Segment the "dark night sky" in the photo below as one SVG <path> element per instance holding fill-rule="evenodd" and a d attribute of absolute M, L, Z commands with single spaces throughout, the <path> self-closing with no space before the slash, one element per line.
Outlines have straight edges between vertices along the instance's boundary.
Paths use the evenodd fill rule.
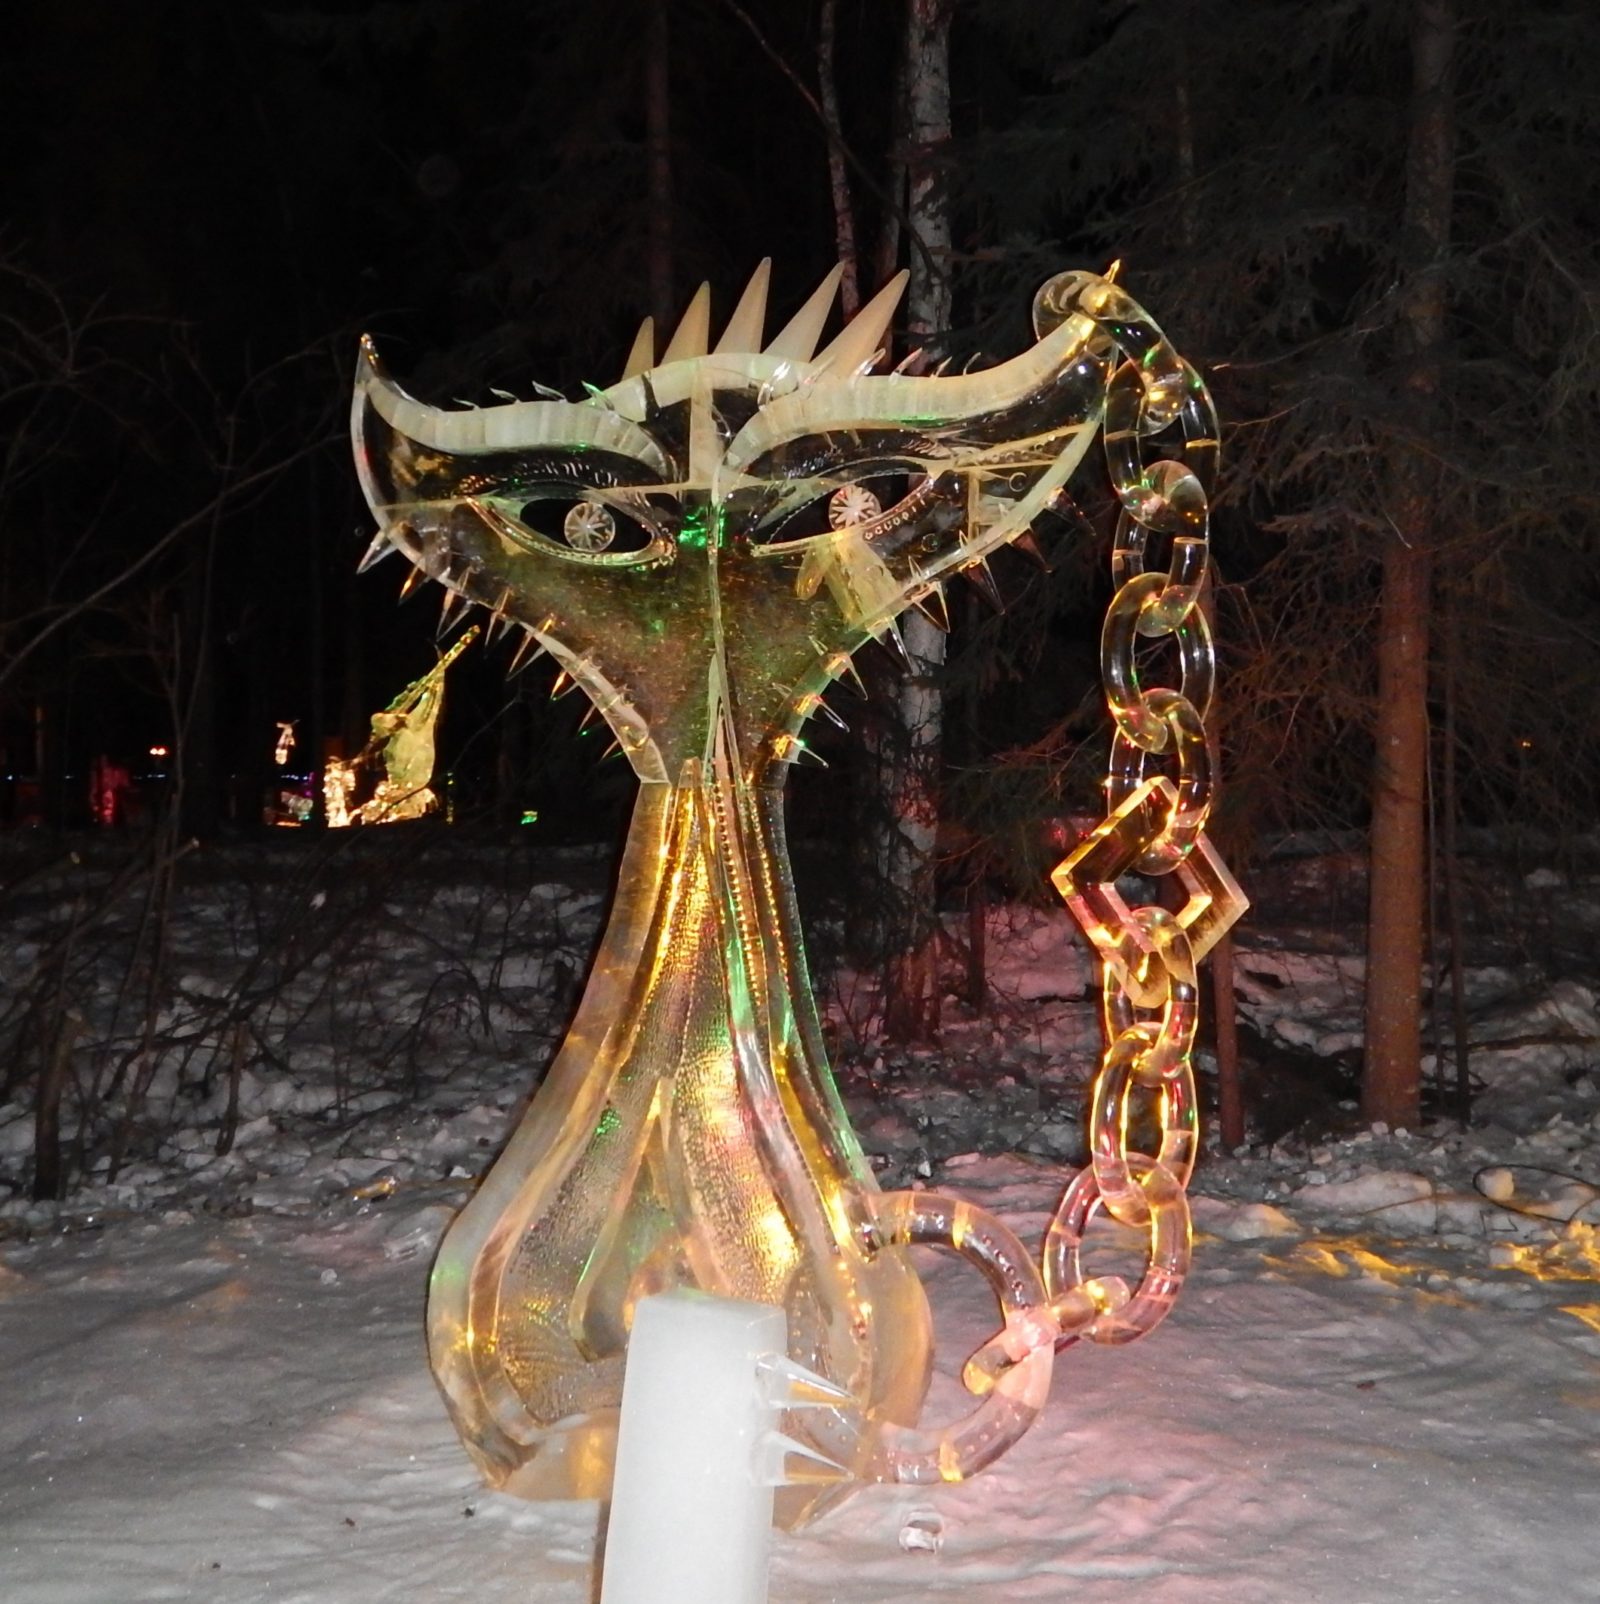
<path fill-rule="evenodd" d="M 288 4 L 72 0 L 25 5 L 8 29 L 9 91 L 1 102 L 10 221 L 0 239 L 13 266 L 39 275 L 77 319 L 98 318 L 106 360 L 147 373 L 161 397 L 120 395 L 112 407 L 127 426 L 82 439 L 99 472 L 124 471 L 113 513 L 97 512 L 90 558 L 135 552 L 211 497 L 230 428 L 235 457 L 255 467 L 301 452 L 294 466 L 225 511 L 215 571 L 215 684 L 227 766 L 239 761 L 225 730 L 269 717 L 358 721 L 429 660 L 433 609 L 422 599 L 397 614 L 389 568 L 356 585 L 349 572 L 369 530 L 341 436 L 357 332 L 375 331 L 393 367 L 432 398 L 611 378 L 646 307 L 642 3 Z M 671 8 L 676 299 L 710 276 L 723 311 L 760 255 L 776 256 L 774 309 L 799 300 L 832 261 L 822 140 L 811 115 L 743 28 L 713 3 Z M 39 657 L 39 669 L 71 681 L 69 744 L 74 765 L 101 749 L 137 755 L 166 722 L 127 620 L 75 630 L 67 665 Z M 463 667 L 455 725 L 493 717 L 504 698 L 499 673 Z M 87 520 L 80 481 L 53 489 L 41 521 Z M 13 767 L 28 744 L 16 699 L 8 731 Z M 784 24 L 808 21 L 769 4 L 774 41 L 789 46 Z M 82 564 L 58 575 L 57 594 L 84 585 Z M 875 42 L 856 28 L 841 43 L 858 53 Z M 169 604 L 181 612 L 182 575 L 171 570 Z"/>
<path fill-rule="evenodd" d="M 29 473 L 0 482 L 0 654 L 129 559 L 183 529 L 139 577 L 0 682 L 0 736 L 10 768 L 30 766 L 35 709 L 46 706 L 73 766 L 104 750 L 131 757 L 170 731 L 158 670 L 174 639 L 193 645 L 205 595 L 220 770 L 250 766 L 280 717 L 348 734 L 432 658 L 432 604 L 393 605 L 394 565 L 352 576 L 371 527 L 349 463 L 345 418 L 357 333 L 371 329 L 399 377 L 432 401 L 611 379 L 648 301 L 644 88 L 650 0 L 36 0 L 21 0 L 7 18 L 0 315 L 41 336 L 63 317 L 80 335 L 72 378 L 21 440 Z M 1323 589 L 1312 611 L 1355 650 L 1293 666 L 1293 727 L 1325 797 L 1360 797 L 1367 767 L 1361 709 L 1372 540 L 1385 527 L 1363 454 L 1397 429 L 1393 326 L 1409 78 L 1408 5 L 1290 0 L 1059 4 L 1057 0 L 966 0 L 955 40 L 958 321 L 1010 317 L 991 349 L 1016 350 L 1029 295 L 1047 272 L 1128 254 L 1137 285 L 1190 355 L 1213 368 L 1237 477 L 1219 516 L 1233 570 L 1266 568 L 1281 542 L 1305 541 Z M 1503 610 L 1500 658 L 1527 661 L 1521 597 L 1592 523 L 1582 463 L 1592 459 L 1596 218 L 1600 218 L 1600 102 L 1589 76 L 1568 70 L 1600 49 L 1600 13 L 1558 0 L 1504 10 L 1463 0 L 1449 434 L 1428 447 L 1456 473 L 1454 513 L 1527 541 L 1528 562 L 1482 544 L 1459 573 Z M 708 277 L 723 313 L 760 256 L 774 257 L 773 315 L 795 306 L 834 259 L 823 136 L 805 103 L 726 0 L 669 0 L 675 300 Z M 841 0 L 838 53 L 846 132 L 878 179 L 889 147 L 899 5 Z M 457 671 L 449 740 L 483 770 L 507 694 L 498 661 Z M 1557 714 L 1571 701 L 1485 689 L 1475 721 L 1503 748 L 1547 711 L 1540 744 L 1572 746 Z M 814 82 L 815 5 L 751 0 L 742 7 L 797 75 Z M 1586 582 L 1561 584 L 1563 684 L 1592 684 L 1592 599 Z M 528 734 L 561 785 L 588 786 L 592 769 L 561 768 L 576 713 L 566 704 Z M 1197 151 L 1183 152 L 1172 81 L 1181 60 L 1193 77 Z M 855 187 L 869 242 L 883 213 L 870 184 Z M 1016 670 L 1008 697 L 1039 688 Z"/>

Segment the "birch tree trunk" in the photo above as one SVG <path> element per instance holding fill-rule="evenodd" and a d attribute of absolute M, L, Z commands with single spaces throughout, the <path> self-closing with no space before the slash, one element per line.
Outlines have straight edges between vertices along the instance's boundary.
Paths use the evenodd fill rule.
<path fill-rule="evenodd" d="M 828 162 L 830 189 L 835 225 L 837 258 L 843 270 L 840 281 L 840 308 L 846 320 L 854 316 L 861 303 L 859 263 L 854 213 L 842 139 L 842 129 L 835 68 L 835 48 L 837 25 L 837 0 L 822 0 L 818 36 L 818 72 L 819 94 L 828 140 Z"/>
<path fill-rule="evenodd" d="M 935 876 L 938 812 L 937 775 L 943 717 L 940 677 L 945 655 L 945 635 L 932 621 L 913 609 L 901 620 L 908 662 L 895 702 L 895 728 L 885 745 L 884 792 L 890 816 L 887 834 L 886 887 L 896 916 L 886 972 L 885 1029 L 893 1040 L 929 1039 L 937 1030 L 939 1018 Z M 951 315 L 949 202 L 943 167 L 950 136 L 950 32 L 955 0 L 909 0 L 905 56 L 909 158 L 908 213 L 913 233 L 907 303 L 908 340 L 912 348 L 932 348 L 948 329 Z"/>
<path fill-rule="evenodd" d="M 1427 857 L 1426 809 L 1429 639 L 1436 477 L 1420 447 L 1396 443 L 1391 464 L 1394 534 L 1383 552 L 1377 649 L 1378 697 L 1372 801 L 1363 1116 L 1413 1130 L 1420 1121 L 1421 1015 Z M 1412 423 L 1421 437 L 1438 414 L 1441 345 L 1447 307 L 1442 263 L 1449 239 L 1455 163 L 1454 90 L 1455 0 L 1416 0 L 1412 23 L 1413 95 L 1401 248 L 1405 289 L 1398 334 Z"/>

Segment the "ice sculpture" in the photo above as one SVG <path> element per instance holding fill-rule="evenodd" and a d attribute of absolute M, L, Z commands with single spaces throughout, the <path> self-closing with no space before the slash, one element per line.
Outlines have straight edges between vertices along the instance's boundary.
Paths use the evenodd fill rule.
<path fill-rule="evenodd" d="M 357 756 L 349 760 L 329 759 L 325 765 L 323 783 L 325 816 L 329 827 L 395 823 L 427 816 L 440 805 L 431 784 L 436 763 L 436 732 L 443 709 L 446 672 L 478 635 L 478 626 L 471 627 L 422 675 L 405 687 L 386 708 L 372 716 L 369 742 Z M 363 772 L 380 765 L 383 771 L 369 799 L 358 805 L 351 805 Z"/>
<path fill-rule="evenodd" d="M 935 605 L 947 577 L 972 574 L 1058 500 L 1112 405 L 1132 437 L 1107 441 L 1129 520 L 1123 565 L 1140 568 L 1145 528 L 1178 534 L 1173 580 L 1134 609 L 1142 633 L 1189 632 L 1216 434 L 1204 386 L 1135 303 L 1107 277 L 1071 272 L 1050 280 L 1034 300 L 1035 345 L 1008 363 L 956 376 L 874 375 L 905 278 L 902 273 L 815 355 L 839 276 L 832 274 L 775 337 L 762 343 L 768 267 L 763 262 L 713 346 L 704 286 L 659 356 L 647 320 L 617 384 L 588 396 L 439 411 L 397 388 L 364 342 L 352 416 L 358 469 L 380 528 L 366 562 L 396 549 L 447 589 L 446 617 L 467 598 L 557 660 L 558 686 L 586 691 L 641 781 L 613 914 L 572 1029 L 517 1134 L 444 1239 L 428 1312 L 432 1361 L 458 1427 L 489 1479 L 531 1496 L 596 1496 L 608 1485 L 630 1312 L 642 1296 L 679 1285 L 784 1308 L 793 1359 L 851 1394 L 854 1406 L 810 1410 L 792 1426 L 821 1485 L 787 1490 L 791 1522 L 848 1479 L 953 1480 L 982 1468 L 1028 1427 L 1043 1403 L 1055 1344 L 1082 1335 L 1124 1341 L 1121 1307 L 1152 1325 L 1176 1269 L 1172 1188 L 1194 1099 L 1168 1087 L 1187 1063 L 1191 992 L 1164 996 L 1155 976 L 1193 964 L 1184 925 L 1129 914 L 1114 954 L 1162 1025 L 1108 1003 L 1108 1019 L 1138 1036 L 1107 1118 L 1123 1112 L 1150 1060 L 1170 1141 L 1153 1160 L 1107 1152 L 1105 1203 L 1123 1218 L 1160 1217 L 1158 1287 L 1137 1292 L 1081 1274 L 1076 1245 L 1102 1194 L 1080 1188 L 1041 1271 L 1005 1226 L 971 1205 L 927 1193 L 879 1194 L 833 1087 L 809 990 L 784 842 L 782 788 L 810 720 L 861 644 L 893 633 L 902 608 Z M 931 1355 L 928 1311 L 904 1244 L 951 1245 L 980 1265 L 998 1295 L 1006 1326 L 966 1367 L 978 1404 L 953 1427 L 916 1428 Z M 1205 815 L 1186 723 L 1178 791 L 1123 762 L 1129 809 L 1111 847 L 1176 862 L 1186 857 Z M 1139 453 L 1171 426 L 1182 443 L 1146 472 Z M 1174 725 L 1163 702 L 1138 750 L 1161 751 Z M 1130 666 L 1120 688 L 1130 705 L 1178 693 L 1142 692 Z"/>

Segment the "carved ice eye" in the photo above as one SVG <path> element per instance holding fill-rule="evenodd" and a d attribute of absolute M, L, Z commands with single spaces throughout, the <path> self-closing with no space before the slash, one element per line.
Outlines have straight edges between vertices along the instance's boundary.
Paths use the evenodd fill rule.
<path fill-rule="evenodd" d="M 877 516 L 881 510 L 881 504 L 876 494 L 864 485 L 853 484 L 843 486 L 834 492 L 828 501 L 828 520 L 831 528 L 837 530 L 861 524 Z"/>
<path fill-rule="evenodd" d="M 611 546 L 616 534 L 616 525 L 612 513 L 600 503 L 581 499 L 571 507 L 563 520 L 563 531 L 570 546 L 579 552 L 602 552 Z"/>

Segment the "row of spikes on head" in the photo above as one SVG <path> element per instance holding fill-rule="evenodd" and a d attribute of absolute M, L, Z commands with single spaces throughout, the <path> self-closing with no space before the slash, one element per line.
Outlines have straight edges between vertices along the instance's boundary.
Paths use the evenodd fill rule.
<path fill-rule="evenodd" d="M 779 333 L 762 346 L 772 259 L 764 258 L 757 266 L 714 347 L 710 343 L 710 284 L 702 282 L 657 360 L 654 318 L 644 318 L 626 359 L 619 383 L 655 367 L 706 356 L 755 353 L 828 372 L 840 378 L 868 370 L 884 353 L 888 331 L 910 276 L 901 269 L 863 306 L 824 350 L 813 355 L 834 303 L 843 272 L 842 264 L 833 268 Z"/>

